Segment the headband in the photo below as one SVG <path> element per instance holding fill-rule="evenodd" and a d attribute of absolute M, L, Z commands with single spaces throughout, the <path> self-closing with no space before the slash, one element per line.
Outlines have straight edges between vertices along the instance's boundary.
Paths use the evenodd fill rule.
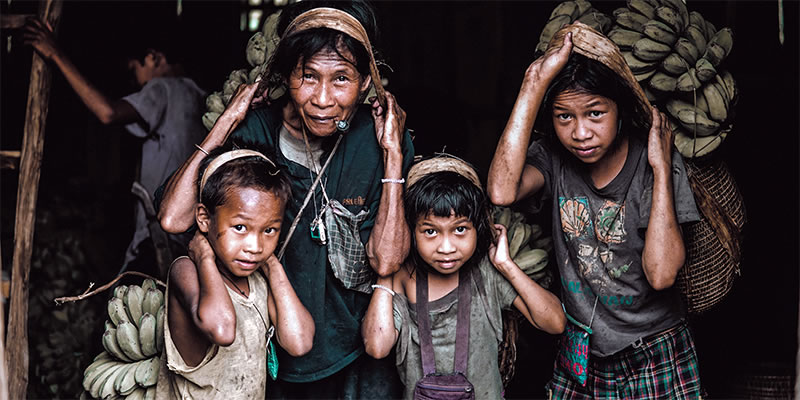
<path fill-rule="evenodd" d="M 273 168 L 277 168 L 274 162 L 273 162 L 263 154 L 257 151 L 245 149 L 239 149 L 226 152 L 216 157 L 208 166 L 203 173 L 198 194 L 199 198 L 198 201 L 201 201 L 203 189 L 207 181 L 214 172 L 224 164 L 231 161 L 241 158 L 253 156 L 261 158 L 268 162 Z M 277 172 L 273 173 L 270 174 L 274 176 Z"/>
<path fill-rule="evenodd" d="M 305 12 L 296 17 L 285 30 L 282 39 L 310 29 L 319 28 L 327 28 L 341 32 L 353 38 L 358 41 L 363 45 L 370 57 L 370 73 L 375 90 L 380 104 L 385 107 L 385 93 L 369 39 L 366 31 L 362 25 L 355 17 L 344 11 L 338 9 L 326 7 L 319 7 Z M 265 68 L 265 76 L 268 76 L 270 67 Z"/>
<path fill-rule="evenodd" d="M 434 157 L 423 160 L 414 164 L 409 171 L 406 180 L 407 184 L 406 188 L 409 188 L 426 175 L 433 173 L 448 171 L 455 172 L 463 176 L 480 189 L 483 190 L 479 177 L 473 167 L 465 161 L 457 157 L 444 153 L 439 153 Z"/>
<path fill-rule="evenodd" d="M 629 67 L 616 44 L 601 33 L 587 25 L 576 21 L 563 27 L 554 34 L 548 45 L 546 54 L 557 51 L 563 44 L 564 38 L 568 32 L 572 32 L 573 51 L 603 64 L 619 75 L 634 93 L 637 99 L 642 112 L 650 122 L 651 116 L 651 104 Z"/>

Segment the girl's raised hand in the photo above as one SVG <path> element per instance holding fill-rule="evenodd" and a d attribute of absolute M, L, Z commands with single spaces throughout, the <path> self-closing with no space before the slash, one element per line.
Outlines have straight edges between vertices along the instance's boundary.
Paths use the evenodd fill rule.
<path fill-rule="evenodd" d="M 213 261 L 215 257 L 215 254 L 206 237 L 201 231 L 197 230 L 188 245 L 188 255 L 195 265 L 199 266 L 203 260 L 209 259 Z"/>
<path fill-rule="evenodd" d="M 652 123 L 649 133 L 648 140 L 648 161 L 655 172 L 669 172 L 671 167 L 671 162 L 673 135 L 668 119 L 664 113 L 659 112 L 656 107 L 651 107 Z"/>
<path fill-rule="evenodd" d="M 371 98 L 372 104 L 372 115 L 375 122 L 375 126 L 376 136 L 382 149 L 386 151 L 393 151 L 402 152 L 401 143 L 403 131 L 405 128 L 406 112 L 398 105 L 395 98 L 389 92 L 385 92 L 386 108 L 384 109 L 375 97 Z"/>
<path fill-rule="evenodd" d="M 500 269 L 508 265 L 509 262 L 513 262 L 510 256 L 508 245 L 507 232 L 505 226 L 498 224 L 494 224 L 496 242 L 491 245 L 489 249 L 489 259 L 496 268 Z"/>
<path fill-rule="evenodd" d="M 525 75 L 525 79 L 534 82 L 543 82 L 550 83 L 567 63 L 573 47 L 572 38 L 572 32 L 568 32 L 564 37 L 563 43 L 561 47 L 551 48 L 545 52 L 545 54 L 535 60 L 529 67 Z"/>

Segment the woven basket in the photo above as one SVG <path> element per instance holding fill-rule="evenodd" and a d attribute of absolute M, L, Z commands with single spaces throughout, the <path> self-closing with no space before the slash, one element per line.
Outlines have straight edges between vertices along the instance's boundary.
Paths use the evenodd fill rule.
<path fill-rule="evenodd" d="M 742 230 L 746 222 L 746 212 L 741 194 L 725 163 L 720 160 L 706 160 L 686 159 L 690 182 L 701 217 L 701 221 L 689 225 L 684 231 L 687 255 L 687 263 L 679 272 L 676 283 L 682 294 L 689 312 L 693 314 L 701 314 L 720 302 L 732 288 L 734 280 L 740 273 Z"/>

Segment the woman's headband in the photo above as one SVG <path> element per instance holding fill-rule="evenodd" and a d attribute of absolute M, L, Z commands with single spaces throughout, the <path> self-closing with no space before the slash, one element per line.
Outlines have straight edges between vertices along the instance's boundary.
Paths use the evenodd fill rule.
<path fill-rule="evenodd" d="M 228 162 L 241 158 L 253 156 L 262 158 L 270 164 L 273 168 L 277 168 L 274 162 L 273 162 L 263 154 L 257 151 L 246 149 L 237 149 L 239 150 L 234 150 L 223 153 L 218 156 L 208 165 L 203 174 L 201 180 L 198 195 L 198 201 L 202 201 L 202 193 L 207 181 L 213 173 L 223 165 Z M 277 172 L 270 174 L 274 175 L 278 173 Z"/>
<path fill-rule="evenodd" d="M 370 73 L 375 90 L 380 104 L 385 107 L 385 93 L 369 39 L 368 35 L 362 24 L 354 17 L 347 12 L 333 8 L 325 7 L 319 7 L 305 12 L 296 17 L 285 30 L 282 39 L 310 29 L 319 28 L 327 28 L 341 32 L 353 38 L 358 41 L 363 45 L 370 57 Z"/>
<path fill-rule="evenodd" d="M 572 32 L 573 51 L 603 64 L 622 77 L 627 84 L 634 93 L 641 109 L 649 122 L 651 115 L 651 105 L 616 44 L 605 36 L 589 26 L 579 22 L 575 22 L 563 27 L 554 34 L 548 45 L 546 54 L 557 51 L 563 44 L 564 38 L 568 32 Z"/>
<path fill-rule="evenodd" d="M 409 188 L 426 175 L 433 173 L 447 171 L 455 172 L 463 176 L 480 189 L 483 191 L 480 180 L 475 170 L 469 163 L 449 154 L 439 153 L 437 156 L 423 160 L 414 164 L 409 171 L 406 181 L 406 188 Z"/>

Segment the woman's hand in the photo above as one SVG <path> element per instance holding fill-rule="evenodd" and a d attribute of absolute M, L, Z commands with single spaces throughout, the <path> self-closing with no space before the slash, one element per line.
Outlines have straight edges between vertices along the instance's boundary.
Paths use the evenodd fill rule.
<path fill-rule="evenodd" d="M 195 233 L 188 245 L 188 256 L 193 262 L 197 266 L 201 265 L 202 261 L 207 260 L 214 261 L 215 255 L 213 250 L 209 242 L 204 234 L 198 230 Z"/>
<path fill-rule="evenodd" d="M 494 224 L 496 243 L 492 244 L 489 249 L 489 258 L 493 265 L 500 271 L 511 263 L 514 263 L 510 256 L 508 244 L 507 233 L 505 226 L 498 224 Z"/>
<path fill-rule="evenodd" d="M 237 123 L 242 121 L 249 110 L 260 81 L 255 82 L 251 84 L 242 83 L 232 97 L 223 114 L 232 117 Z"/>
<path fill-rule="evenodd" d="M 40 56 L 46 60 L 51 60 L 59 54 L 60 50 L 57 45 L 53 36 L 53 29 L 49 23 L 44 23 L 37 18 L 29 18 L 24 28 L 23 39 L 25 44 L 31 45 Z"/>
<path fill-rule="evenodd" d="M 546 51 L 545 54 L 538 58 L 530 65 L 525 74 L 525 81 L 530 83 L 539 82 L 545 82 L 549 84 L 563 68 L 566 65 L 573 48 L 572 37 L 572 32 L 568 32 L 564 37 L 563 46 L 556 48 L 552 48 Z"/>
<path fill-rule="evenodd" d="M 405 128 L 406 113 L 397 103 L 394 96 L 387 92 L 385 93 L 386 109 L 377 101 L 377 98 L 369 98 L 372 102 L 372 113 L 375 125 L 376 136 L 381 147 L 385 151 L 391 151 L 402 152 L 401 145 L 402 135 Z"/>
<path fill-rule="evenodd" d="M 664 113 L 659 112 L 656 107 L 651 107 L 652 123 L 649 133 L 648 142 L 648 161 L 655 172 L 669 172 L 671 168 L 671 162 L 673 135 L 668 119 Z"/>

